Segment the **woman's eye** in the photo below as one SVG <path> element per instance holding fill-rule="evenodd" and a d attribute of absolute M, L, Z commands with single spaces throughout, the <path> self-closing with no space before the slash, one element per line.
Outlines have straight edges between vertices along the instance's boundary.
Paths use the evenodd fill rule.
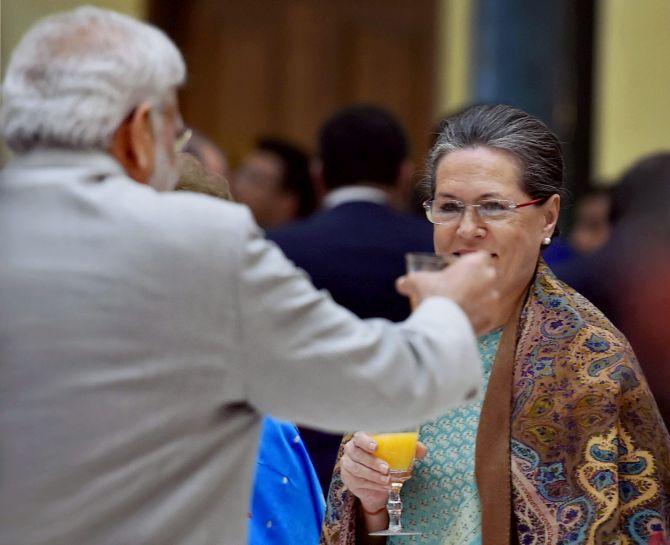
<path fill-rule="evenodd" d="M 462 204 L 456 201 L 451 202 L 445 202 L 440 204 L 439 207 L 440 212 L 447 213 L 460 213 L 462 209 Z"/>
<path fill-rule="evenodd" d="M 504 202 L 498 201 L 485 201 L 480 204 L 483 211 L 490 212 L 499 212 L 506 211 L 508 208 Z"/>

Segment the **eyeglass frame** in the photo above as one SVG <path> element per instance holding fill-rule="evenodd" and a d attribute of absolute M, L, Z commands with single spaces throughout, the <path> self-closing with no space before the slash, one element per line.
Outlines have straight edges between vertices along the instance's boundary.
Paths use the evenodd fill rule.
<path fill-rule="evenodd" d="M 193 136 L 193 131 L 187 126 L 182 126 L 176 135 L 174 139 L 174 149 L 177 154 L 184 151 L 184 150 Z"/>
<path fill-rule="evenodd" d="M 177 108 L 176 121 L 178 128 L 174 137 L 174 142 L 173 147 L 175 154 L 182 153 L 193 136 L 193 132 L 191 128 L 184 124 Z M 151 102 L 154 111 L 163 114 L 165 114 L 166 109 L 170 104 L 164 100 L 162 100 L 155 102 Z"/>
<path fill-rule="evenodd" d="M 523 203 L 518 204 L 508 199 L 490 199 L 493 201 L 509 203 L 511 205 L 507 207 L 507 211 L 512 211 L 518 208 L 522 208 L 541 203 L 549 199 L 549 195 Z M 485 222 L 491 219 L 481 215 L 478 209 L 485 203 L 472 204 L 466 203 L 457 199 L 451 201 L 459 203 L 464 206 L 460 213 L 460 218 L 462 218 L 468 207 L 474 208 L 479 218 Z M 444 225 L 451 222 L 440 222 L 432 220 L 432 203 L 435 201 L 434 197 L 426 200 L 422 203 L 427 219 L 432 223 L 436 225 Z"/>

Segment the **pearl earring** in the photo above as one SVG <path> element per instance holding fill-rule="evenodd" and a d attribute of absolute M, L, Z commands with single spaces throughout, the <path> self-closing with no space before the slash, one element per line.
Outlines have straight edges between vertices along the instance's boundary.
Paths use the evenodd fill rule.
<path fill-rule="evenodd" d="M 549 237 L 545 237 L 542 242 L 543 242 L 544 245 L 547 246 L 551 244 L 551 238 Z"/>

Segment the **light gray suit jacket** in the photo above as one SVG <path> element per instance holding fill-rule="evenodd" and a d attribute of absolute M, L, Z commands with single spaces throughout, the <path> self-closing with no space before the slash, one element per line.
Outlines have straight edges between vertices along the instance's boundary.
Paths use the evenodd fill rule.
<path fill-rule="evenodd" d="M 105 154 L 39 151 L 15 159 L 0 175 L 0 544 L 134 545 L 138 544 L 241 545 L 246 542 L 247 513 L 261 412 L 328 430 L 378 429 L 408 424 L 438 416 L 479 388 L 481 373 L 476 343 L 467 319 L 456 304 L 440 297 L 427 300 L 404 324 L 359 320 L 319 291 L 264 238 L 245 207 L 194 194 L 160 194 L 127 178 L 118 163 Z"/>

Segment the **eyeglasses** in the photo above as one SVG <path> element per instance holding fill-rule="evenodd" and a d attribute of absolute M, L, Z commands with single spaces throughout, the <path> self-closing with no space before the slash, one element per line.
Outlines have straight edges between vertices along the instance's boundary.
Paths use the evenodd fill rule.
<path fill-rule="evenodd" d="M 475 204 L 466 204 L 459 200 L 447 199 L 430 199 L 424 202 L 422 206 L 425 210 L 428 220 L 434 224 L 448 224 L 460 222 L 461 219 L 468 207 L 473 208 L 481 219 L 485 221 L 494 221 L 507 219 L 513 214 L 516 209 L 526 207 L 546 201 L 548 197 L 543 197 L 524 203 L 518 204 L 508 200 L 500 199 L 488 199 Z"/>
<path fill-rule="evenodd" d="M 187 127 L 183 127 L 175 137 L 174 145 L 175 153 L 179 153 L 183 151 L 190 140 L 192 136 L 192 130 Z"/>

